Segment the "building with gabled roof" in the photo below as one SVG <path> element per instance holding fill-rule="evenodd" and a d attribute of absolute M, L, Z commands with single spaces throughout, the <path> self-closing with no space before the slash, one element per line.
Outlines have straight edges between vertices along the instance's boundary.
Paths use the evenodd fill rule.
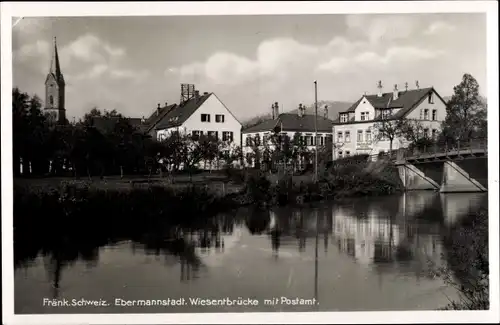
<path fill-rule="evenodd" d="M 242 131 L 242 150 L 245 157 L 245 163 L 254 167 L 255 163 L 251 157 L 255 146 L 263 148 L 265 144 L 272 148 L 273 146 L 269 139 L 272 134 L 286 135 L 289 139 L 293 139 L 297 134 L 308 150 L 314 150 L 316 147 L 315 136 L 316 126 L 318 133 L 318 147 L 324 146 L 331 143 L 333 138 L 332 131 L 332 120 L 328 118 L 328 108 L 324 107 L 322 113 L 318 111 L 318 115 L 306 113 L 306 108 L 300 104 L 297 113 L 279 113 L 277 102 L 272 107 L 273 114 L 271 119 L 265 120 L 256 125 L 247 128 Z M 247 163 L 252 160 L 252 163 Z"/>
<path fill-rule="evenodd" d="M 406 83 L 405 91 L 399 91 L 396 84 L 392 92 L 382 93 L 382 85 L 379 80 L 378 90 L 376 94 L 363 95 L 350 107 L 345 111 L 339 113 L 339 117 L 333 122 L 334 146 L 333 154 L 335 159 L 356 154 L 368 154 L 373 155 L 390 150 L 390 141 L 377 136 L 377 122 L 404 119 L 411 119 L 421 123 L 424 134 L 429 137 L 435 137 L 439 134 L 441 122 L 446 118 L 446 102 L 433 87 L 419 88 L 418 83 L 416 89 L 409 90 Z M 394 140 L 392 148 L 394 150 L 405 147 L 410 143 L 401 137 Z"/>

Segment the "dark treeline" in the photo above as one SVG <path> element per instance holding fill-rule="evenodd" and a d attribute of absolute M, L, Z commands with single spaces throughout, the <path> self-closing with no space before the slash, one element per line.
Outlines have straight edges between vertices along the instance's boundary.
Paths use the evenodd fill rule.
<path fill-rule="evenodd" d="M 62 125 L 55 125 L 43 112 L 40 99 L 36 95 L 30 96 L 16 88 L 13 91 L 13 145 L 14 175 L 19 177 L 22 165 L 23 175 L 30 174 L 36 176 L 61 175 L 68 176 L 79 176 L 97 174 L 120 174 L 120 166 L 127 172 L 132 173 L 146 170 L 147 157 L 156 155 L 155 142 L 135 130 L 122 115 L 114 111 L 101 113 L 97 108 L 84 116 L 83 120 L 76 123 L 66 123 Z M 116 123 L 111 132 L 103 134 L 92 126 L 92 119 L 95 115 L 105 118 L 116 118 Z"/>

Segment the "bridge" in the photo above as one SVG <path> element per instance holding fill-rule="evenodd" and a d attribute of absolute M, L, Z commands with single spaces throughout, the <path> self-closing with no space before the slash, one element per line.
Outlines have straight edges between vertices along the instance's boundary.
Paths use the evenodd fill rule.
<path fill-rule="evenodd" d="M 398 169 L 401 180 L 406 190 L 435 190 L 443 193 L 450 192 L 486 192 L 488 185 L 488 158 L 487 139 L 472 139 L 468 141 L 458 141 L 453 145 L 446 143 L 437 143 L 432 146 L 418 149 L 403 148 L 396 151 L 394 162 Z"/>

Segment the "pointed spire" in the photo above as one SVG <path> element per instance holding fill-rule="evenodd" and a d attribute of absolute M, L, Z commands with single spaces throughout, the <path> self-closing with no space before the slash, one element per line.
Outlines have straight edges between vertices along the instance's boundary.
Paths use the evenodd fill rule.
<path fill-rule="evenodd" d="M 58 54 L 57 48 L 56 37 L 54 37 L 53 46 L 53 51 L 52 56 L 50 69 L 50 73 L 54 74 L 58 80 L 61 76 L 61 72 Z"/>

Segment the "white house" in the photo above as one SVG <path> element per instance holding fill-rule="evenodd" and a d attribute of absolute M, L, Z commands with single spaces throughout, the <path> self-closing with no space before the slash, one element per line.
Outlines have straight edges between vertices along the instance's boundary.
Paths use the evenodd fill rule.
<path fill-rule="evenodd" d="M 194 96 L 179 105 L 172 105 L 170 109 L 155 127 L 157 140 L 161 141 L 174 131 L 186 134 L 199 135 L 212 135 L 222 140 L 234 143 L 240 147 L 241 130 L 242 125 L 231 112 L 214 93 L 205 93 L 201 96 L 197 90 Z"/>
<path fill-rule="evenodd" d="M 377 137 L 378 129 L 377 124 L 384 120 L 388 121 L 402 119 L 410 119 L 418 121 L 423 128 L 423 132 L 430 137 L 435 137 L 440 131 L 440 126 L 446 115 L 446 103 L 433 87 L 419 89 L 417 82 L 417 89 L 399 91 L 396 84 L 394 90 L 388 93 L 383 93 L 380 81 L 378 94 L 364 95 L 347 110 L 339 113 L 338 119 L 334 121 L 333 126 L 334 141 L 333 146 L 333 160 L 357 154 L 368 154 L 373 155 L 390 150 L 390 140 Z M 401 137 L 394 139 L 392 146 L 393 150 L 405 147 L 410 143 Z"/>
<path fill-rule="evenodd" d="M 273 104 L 273 118 L 264 121 L 256 125 L 243 130 L 242 133 L 242 151 L 245 158 L 245 165 L 251 165 L 247 162 L 252 161 L 251 166 L 255 166 L 255 161 L 248 157 L 253 153 L 254 144 L 263 149 L 265 142 L 271 150 L 274 150 L 274 146 L 270 140 L 270 135 L 275 134 L 286 136 L 292 140 L 297 133 L 299 135 L 302 142 L 309 151 L 313 151 L 316 147 L 315 134 L 315 114 L 306 114 L 306 108 L 300 105 L 297 113 L 285 113 L 279 114 L 278 109 L 278 103 Z M 325 106 L 323 114 L 318 113 L 317 119 L 318 143 L 318 147 L 330 145 L 333 140 L 332 129 L 332 125 L 333 121 L 328 118 L 328 112 Z"/>

